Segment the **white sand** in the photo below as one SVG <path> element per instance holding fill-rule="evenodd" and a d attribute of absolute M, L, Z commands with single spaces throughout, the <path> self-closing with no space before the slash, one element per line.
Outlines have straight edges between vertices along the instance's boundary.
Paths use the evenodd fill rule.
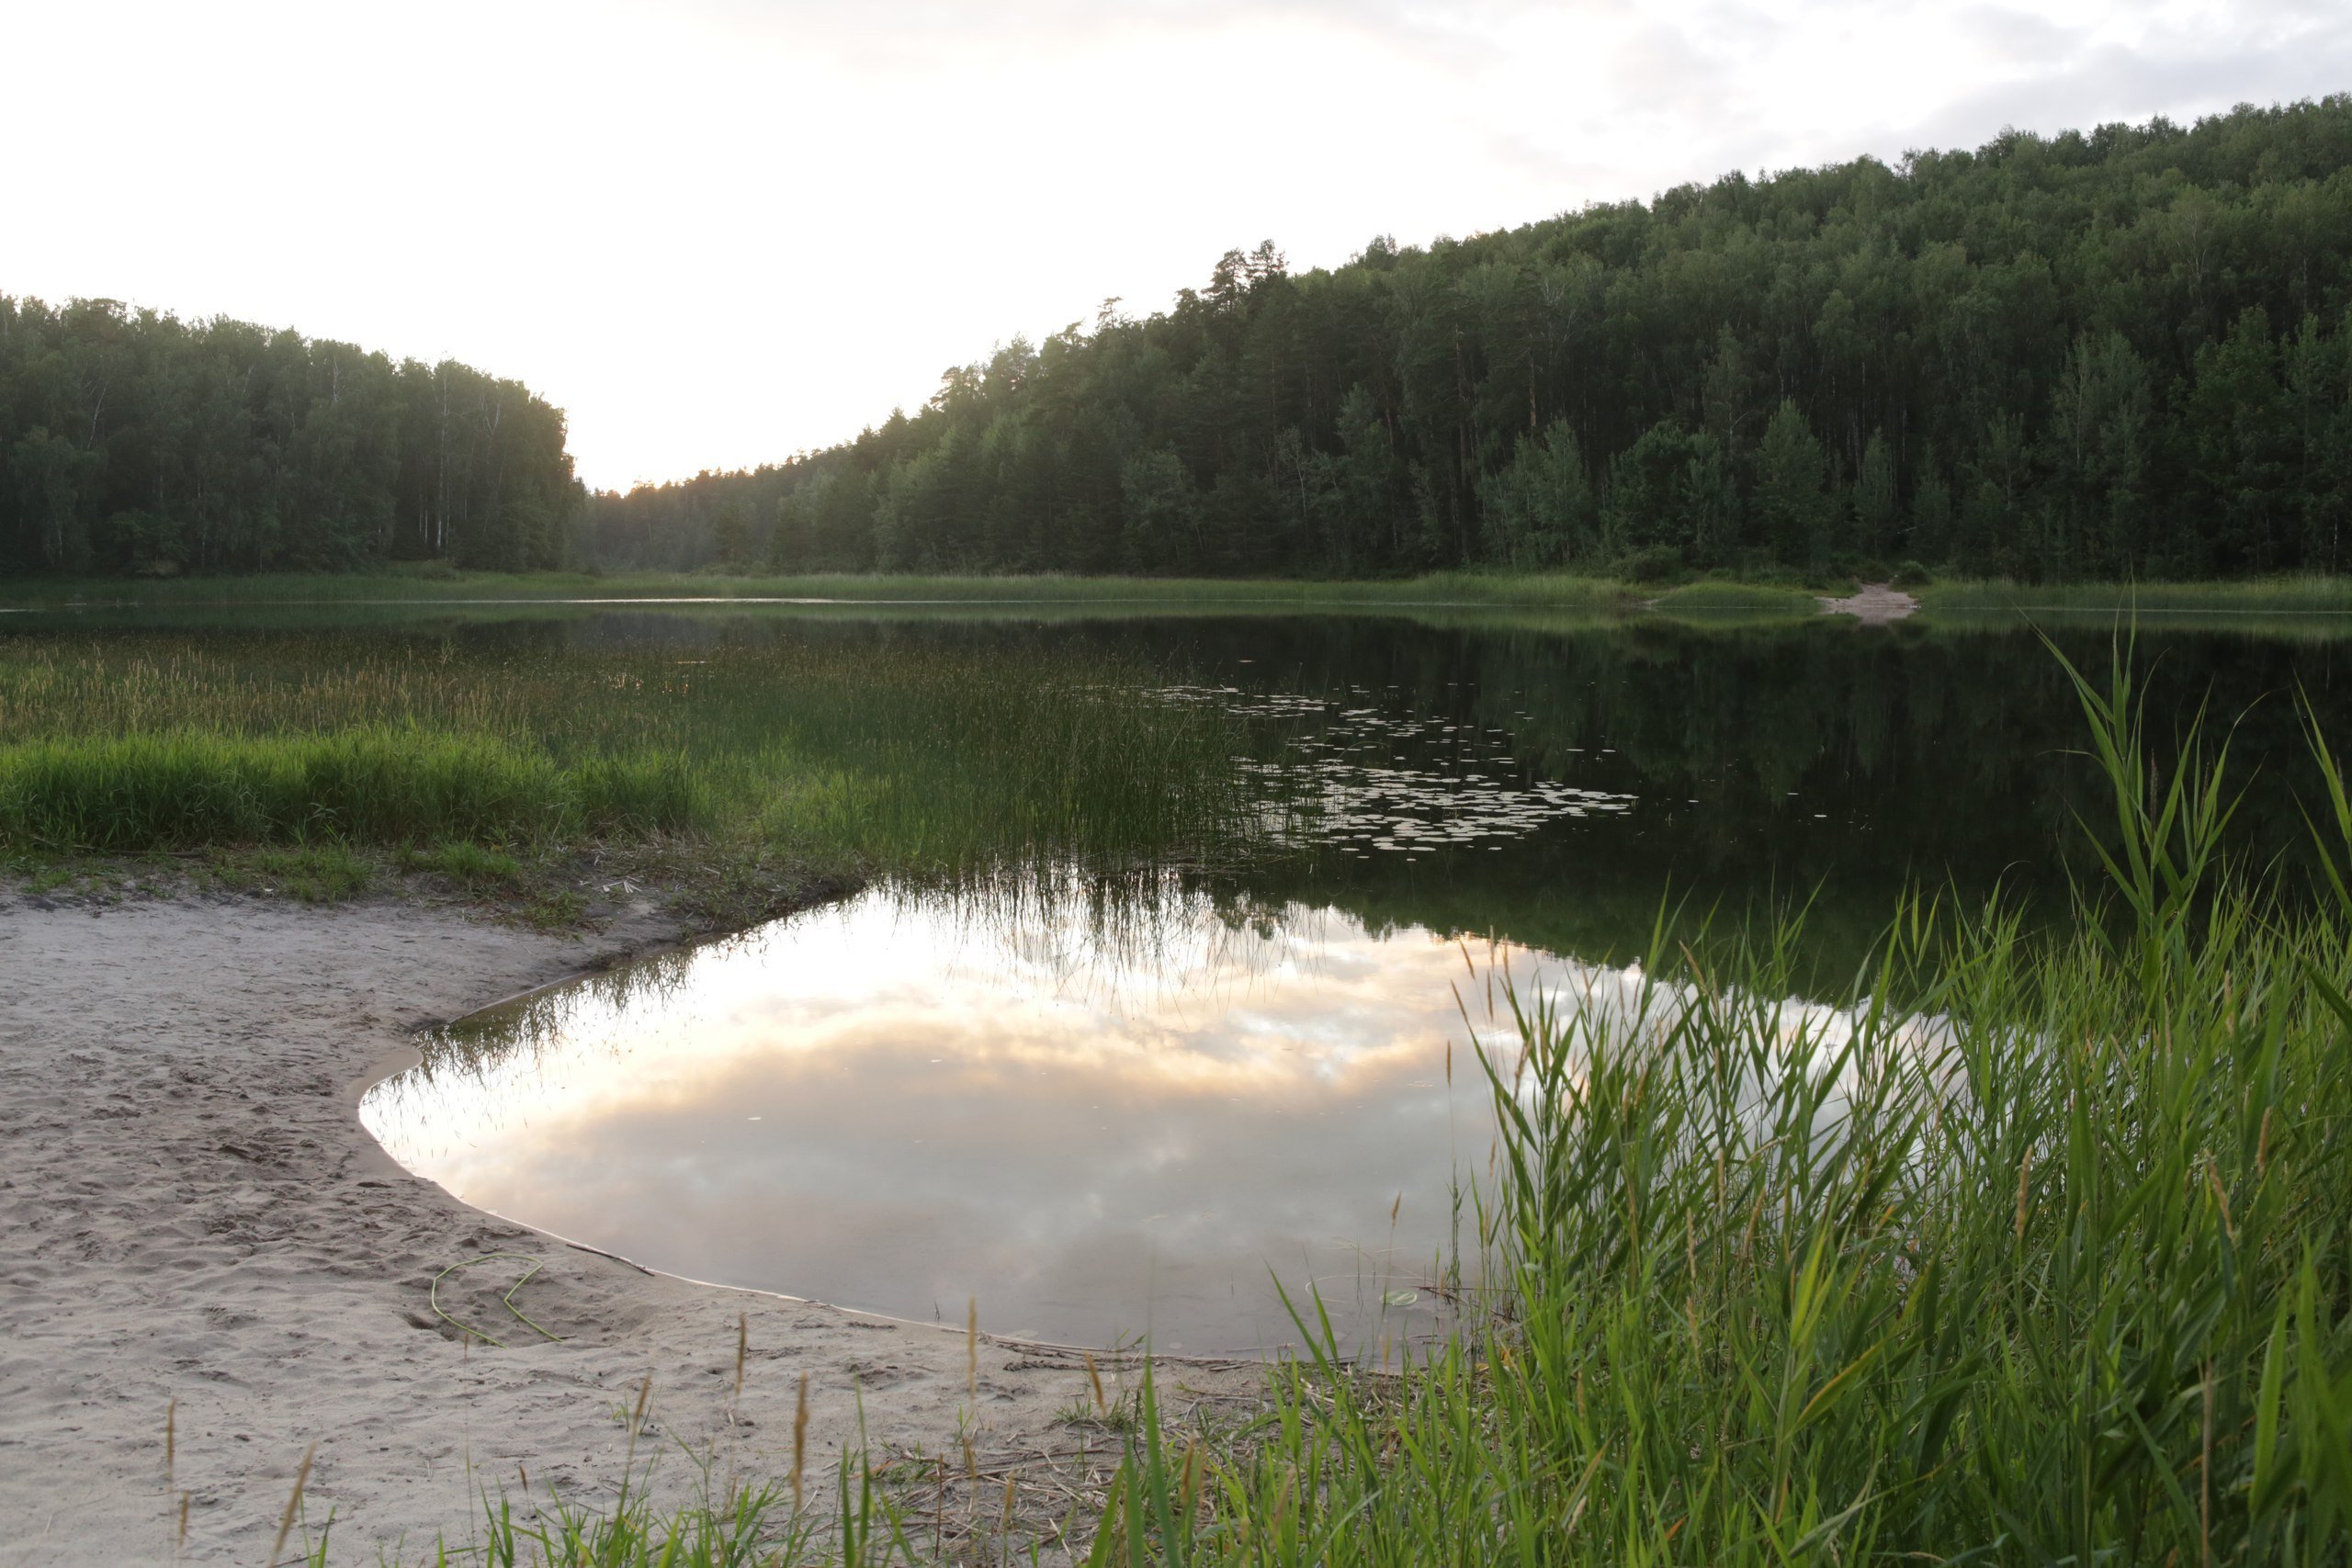
<path fill-rule="evenodd" d="M 653 1427 L 638 1444 L 639 1467 L 657 1452 L 656 1496 L 684 1501 L 703 1485 L 678 1443 L 715 1455 L 713 1476 L 787 1474 L 797 1379 L 810 1377 L 809 1490 L 829 1496 L 836 1458 L 857 1439 L 858 1397 L 875 1447 L 959 1455 L 958 1414 L 972 1415 L 990 1518 L 1009 1469 L 1041 1482 L 1054 1455 L 1111 1440 L 1054 1420 L 1091 1395 L 1075 1361 L 982 1342 L 977 1401 L 966 1396 L 966 1337 L 652 1276 L 474 1211 L 394 1165 L 356 1122 L 357 1097 L 378 1076 L 414 1061 L 408 1032 L 673 933 L 643 910 L 597 939 L 551 937 L 387 901 L 334 909 L 192 897 L 99 908 L 0 892 L 0 1564 L 171 1561 L 178 1494 L 188 1495 L 187 1559 L 257 1562 L 266 1554 L 305 1446 L 317 1442 L 305 1510 L 313 1530 L 334 1512 L 334 1562 L 426 1555 L 438 1535 L 464 1544 L 482 1490 L 506 1490 L 526 1513 L 550 1484 L 583 1505 L 610 1504 L 630 1444 L 620 1413 L 651 1375 Z M 428 1284 L 450 1262 L 507 1249 L 548 1260 L 519 1303 L 565 1341 L 548 1345 L 516 1327 L 504 1351 L 465 1343 L 429 1311 Z M 1164 1367 L 1162 1393 L 1245 1399 L 1261 1384 L 1254 1370 Z M 502 1316 L 492 1265 L 461 1277 L 460 1316 L 487 1327 Z M 739 1311 L 749 1311 L 752 1346 L 739 1423 L 727 1419 Z M 164 1473 L 165 1410 L 178 1400 L 172 1483 Z M 1044 1485 L 1023 1506 L 1051 1511 Z"/>
<path fill-rule="evenodd" d="M 1861 584 L 1855 594 L 1846 598 L 1825 597 L 1820 600 L 1824 613 L 1853 615 L 1867 623 L 1882 623 L 1908 617 L 1919 608 L 1916 597 L 1884 583 Z"/>

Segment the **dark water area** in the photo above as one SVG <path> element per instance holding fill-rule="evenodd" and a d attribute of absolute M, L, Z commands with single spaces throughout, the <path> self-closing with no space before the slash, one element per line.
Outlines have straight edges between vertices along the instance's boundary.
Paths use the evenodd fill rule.
<path fill-rule="evenodd" d="M 426 1042 L 427 1065 L 374 1091 L 366 1118 L 402 1161 L 481 1205 L 676 1273 L 953 1322 L 974 1296 L 989 1328 L 1091 1345 L 1147 1334 L 1164 1350 L 1260 1350 L 1297 1339 L 1274 1286 L 1318 1292 L 1359 1349 L 1436 1328 L 1449 1269 L 1477 1247 L 1461 1208 L 1484 1169 L 1490 1114 L 1469 1048 L 1509 1046 L 1488 1009 L 1497 973 L 1572 1001 L 1624 990 L 1667 907 L 1719 930 L 1804 906 L 1800 995 L 1835 1001 L 1909 888 L 2018 901 L 2044 923 L 2069 919 L 2068 878 L 2097 875 L 2083 826 L 2109 810 L 2074 687 L 2052 650 L 2025 624 L 1619 621 L 1504 612 L 1354 615 L 848 611 L 699 606 L 487 606 L 0 617 L 0 637 L 86 630 L 113 641 L 201 634 L 252 649 L 432 648 L 458 660 L 530 662 L 635 650 L 679 660 L 797 641 L 850 661 L 904 645 L 1154 671 L 1167 701 L 1227 710 L 1253 738 L 1240 766 L 1314 807 L 1261 862 L 1216 873 L 1144 867 L 1123 887 L 1071 887 L 1049 866 L 989 888 L 897 887 L 487 1014 Z M 2331 736 L 2352 736 L 2352 646 L 2331 622 L 2143 632 L 2131 650 L 2156 750 L 2166 753 L 2202 707 L 2243 787 L 2235 851 L 2292 891 L 2313 863 L 2300 804 L 2315 786 L 2298 694 Z M 2101 682 L 2118 646 L 2108 622 L 2054 628 L 2059 649 Z"/>

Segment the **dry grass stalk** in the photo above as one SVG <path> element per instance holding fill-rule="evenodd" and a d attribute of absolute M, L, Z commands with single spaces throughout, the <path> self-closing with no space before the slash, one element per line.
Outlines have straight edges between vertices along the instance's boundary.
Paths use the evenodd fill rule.
<path fill-rule="evenodd" d="M 276 1538 L 266 1562 L 275 1568 L 299 1511 L 307 1479 L 314 1459 L 318 1440 L 313 1439 L 307 1449 L 300 1463 L 291 1492 L 282 1515 Z"/>
<path fill-rule="evenodd" d="M 748 1313 L 739 1312 L 739 1333 L 736 1351 L 734 1381 L 729 1407 L 729 1417 L 731 1421 L 739 1405 L 743 1384 L 748 1345 Z"/>
<path fill-rule="evenodd" d="M 2029 1145 L 2025 1150 L 2020 1162 L 2017 1193 L 2014 1228 L 2017 1238 L 2021 1244 L 2026 1230 L 2030 1192 L 2030 1179 L 2033 1158 L 2033 1148 Z"/>
<path fill-rule="evenodd" d="M 793 1454 L 791 1482 L 796 1517 L 802 1510 L 805 1446 L 808 1412 L 808 1396 L 809 1375 L 805 1371 L 800 1375 L 793 1431 Z"/>

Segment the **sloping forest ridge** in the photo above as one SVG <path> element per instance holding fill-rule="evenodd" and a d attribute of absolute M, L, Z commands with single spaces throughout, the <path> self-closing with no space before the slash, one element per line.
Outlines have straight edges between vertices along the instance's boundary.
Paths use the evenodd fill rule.
<path fill-rule="evenodd" d="M 949 371 L 925 408 L 779 466 L 590 497 L 571 479 L 561 414 L 515 383 L 223 321 L 195 325 L 101 301 L 0 300 L 0 570 L 101 573 L 338 569 L 424 558 L 464 566 L 1371 576 L 1466 566 L 1566 567 L 1652 577 L 1687 569 L 1855 570 L 1915 561 L 1965 573 L 2041 579 L 2218 577 L 2346 570 L 2352 494 L 2352 95 L 2047 138 L 2010 131 L 1983 148 L 1722 180 L 1421 249 L 1379 239 L 1346 266 L 1292 274 L 1272 243 L 1228 254 L 1166 312 L 1135 320 L 1107 300 L 1094 320 Z"/>

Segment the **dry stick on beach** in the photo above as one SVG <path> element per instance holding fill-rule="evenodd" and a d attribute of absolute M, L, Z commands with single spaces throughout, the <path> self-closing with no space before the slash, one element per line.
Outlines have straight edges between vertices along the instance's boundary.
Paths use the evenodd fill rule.
<path fill-rule="evenodd" d="M 176 1397 L 173 1396 L 167 1403 L 164 1451 L 164 1464 L 167 1505 L 175 1487 L 175 1432 Z M 184 1493 L 179 1500 L 177 1529 L 174 1545 L 175 1554 L 184 1548 L 186 1536 L 187 1506 L 187 1498 Z"/>

